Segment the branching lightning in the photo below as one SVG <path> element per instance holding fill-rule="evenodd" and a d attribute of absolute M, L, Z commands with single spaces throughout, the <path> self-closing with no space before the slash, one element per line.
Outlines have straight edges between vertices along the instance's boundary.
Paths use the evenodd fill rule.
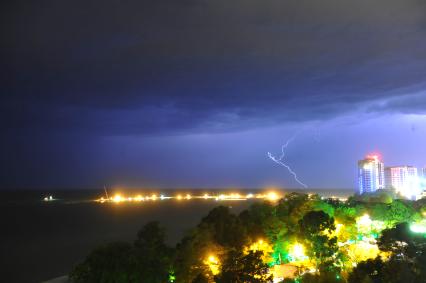
<path fill-rule="evenodd" d="M 296 138 L 299 133 L 300 132 L 298 132 L 284 143 L 281 148 L 281 154 L 278 158 L 276 157 L 270 152 L 267 153 L 269 158 L 276 163 L 286 168 L 290 174 L 294 176 L 295 181 L 305 188 L 309 188 L 306 184 L 299 180 L 299 179 L 295 171 L 293 171 L 291 167 L 283 161 L 286 153 L 286 150 L 290 143 Z"/>

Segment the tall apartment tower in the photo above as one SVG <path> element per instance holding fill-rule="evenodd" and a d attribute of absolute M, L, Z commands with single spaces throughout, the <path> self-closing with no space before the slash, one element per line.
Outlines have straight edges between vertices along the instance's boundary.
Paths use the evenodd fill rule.
<path fill-rule="evenodd" d="M 401 195 L 405 197 L 410 199 L 414 199 L 421 194 L 421 190 L 419 182 L 419 178 L 418 169 L 412 166 L 394 166 L 390 167 L 385 167 L 385 180 L 387 189 L 392 190 Z"/>
<path fill-rule="evenodd" d="M 384 165 L 377 155 L 368 155 L 362 160 L 358 161 L 358 171 L 359 189 L 359 193 L 362 194 L 368 192 L 374 192 L 380 189 L 384 189 L 385 187 L 384 169 Z"/>

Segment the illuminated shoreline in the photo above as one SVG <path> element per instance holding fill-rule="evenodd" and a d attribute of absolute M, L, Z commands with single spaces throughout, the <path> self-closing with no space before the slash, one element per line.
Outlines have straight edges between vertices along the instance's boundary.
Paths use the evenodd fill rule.
<path fill-rule="evenodd" d="M 145 195 L 139 194 L 131 196 L 126 196 L 119 193 L 115 194 L 111 197 L 102 197 L 94 201 L 101 203 L 134 203 L 149 202 L 171 200 L 183 201 L 196 200 L 232 201 L 262 200 L 275 202 L 285 197 L 285 194 L 280 194 L 274 191 L 270 191 L 265 193 L 252 193 L 244 194 L 238 193 L 222 194 L 224 193 L 216 194 L 211 194 L 207 193 L 203 194 L 177 194 L 173 195 L 159 194 L 154 194 L 156 193 Z M 336 197 L 331 197 L 331 199 L 336 199 L 342 201 L 346 201 L 348 198 Z"/>
<path fill-rule="evenodd" d="M 133 202 L 135 203 L 149 201 L 158 201 L 169 200 L 186 201 L 196 199 L 203 200 L 226 201 L 244 201 L 254 199 L 262 199 L 272 201 L 276 201 L 283 197 L 275 192 L 268 192 L 265 194 L 255 194 L 251 193 L 245 194 L 236 193 L 226 194 L 209 194 L 207 193 L 199 195 L 189 194 L 178 194 L 171 196 L 163 194 L 156 194 L 144 195 L 140 194 L 133 196 L 123 196 L 122 194 L 118 193 L 111 197 L 102 197 L 94 201 L 101 203 L 114 203 Z"/>

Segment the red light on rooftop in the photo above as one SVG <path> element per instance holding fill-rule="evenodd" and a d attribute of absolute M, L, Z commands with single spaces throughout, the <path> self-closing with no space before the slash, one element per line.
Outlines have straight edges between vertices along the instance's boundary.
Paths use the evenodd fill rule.
<path fill-rule="evenodd" d="M 372 154 L 367 154 L 366 157 L 366 159 L 373 159 L 380 160 L 381 158 L 380 154 L 374 153 L 370 153 Z"/>

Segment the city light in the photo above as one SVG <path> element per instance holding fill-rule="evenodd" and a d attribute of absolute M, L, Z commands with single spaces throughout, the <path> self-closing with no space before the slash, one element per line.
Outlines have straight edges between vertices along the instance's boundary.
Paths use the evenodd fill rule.
<path fill-rule="evenodd" d="M 236 192 L 227 194 L 221 193 L 206 193 L 199 195 L 193 195 L 188 193 L 184 195 L 180 194 L 173 196 L 168 196 L 165 194 L 153 194 L 144 196 L 139 194 L 132 196 L 124 196 L 118 193 L 111 197 L 103 196 L 95 200 L 96 202 L 103 203 L 118 203 L 129 202 L 140 203 L 146 201 L 167 200 L 174 200 L 172 199 L 181 200 L 193 200 L 202 199 L 207 200 L 211 199 L 217 201 L 244 201 L 253 199 L 262 200 L 272 201 L 276 201 L 282 198 L 283 196 L 274 191 L 269 191 L 265 193 L 261 193 L 253 194 L 255 193 L 241 194 Z M 49 201 L 54 199 L 50 196 L 50 198 L 45 196 L 44 201 Z"/>
<path fill-rule="evenodd" d="M 364 214 L 363 216 L 357 218 L 356 221 L 356 222 L 358 229 L 359 232 L 364 233 L 366 234 L 371 232 L 372 225 L 372 221 L 369 215 L 368 214 Z"/>
<path fill-rule="evenodd" d="M 275 192 L 274 192 L 269 192 L 267 195 L 267 199 L 271 201 L 275 201 L 280 198 L 279 197 Z"/>
<path fill-rule="evenodd" d="M 210 193 L 205 193 L 201 195 L 192 195 L 188 193 L 184 195 L 179 194 L 175 196 L 168 196 L 164 194 L 153 194 L 146 196 L 140 194 L 133 196 L 123 196 L 120 194 L 116 194 L 110 198 L 103 196 L 95 200 L 100 203 L 105 203 L 110 202 L 114 203 L 131 202 L 139 203 L 145 201 L 167 200 L 171 199 L 182 200 L 193 200 L 202 199 L 207 200 L 212 199 L 218 201 L 244 201 L 252 199 L 255 199 L 271 201 L 276 201 L 283 197 L 276 192 L 270 191 L 264 194 L 260 193 L 256 194 L 250 193 L 244 195 L 239 193 L 232 193 L 226 194 L 222 193 L 218 194 Z M 50 198 L 45 196 L 44 200 L 47 201 L 53 200 L 53 199 L 50 195 Z"/>
<path fill-rule="evenodd" d="M 119 195 L 115 195 L 113 198 L 113 202 L 118 203 L 122 202 L 124 199 L 120 196 L 122 195 L 117 194 Z"/>
<path fill-rule="evenodd" d="M 365 193 L 373 193 L 379 190 L 385 189 L 396 194 L 400 197 L 413 200 L 421 199 L 426 188 L 426 183 L 423 181 L 426 176 L 426 172 L 425 168 L 419 168 L 410 165 L 394 166 L 385 166 L 381 160 L 381 156 L 377 154 L 369 154 L 362 160 L 358 160 L 358 174 L 359 192 L 361 195 Z"/>
<path fill-rule="evenodd" d="M 419 233 L 426 234 L 426 224 L 423 220 L 422 222 L 416 223 L 411 224 L 410 226 L 410 230 L 415 233 Z"/>
<path fill-rule="evenodd" d="M 219 274 L 220 269 L 220 265 L 219 261 L 217 257 L 213 255 L 209 255 L 204 262 L 209 268 L 213 275 L 215 275 Z"/>
<path fill-rule="evenodd" d="M 305 249 L 303 245 L 299 243 L 295 243 L 291 248 L 288 256 L 291 262 L 304 261 L 308 259 L 308 258 L 305 253 Z"/>

